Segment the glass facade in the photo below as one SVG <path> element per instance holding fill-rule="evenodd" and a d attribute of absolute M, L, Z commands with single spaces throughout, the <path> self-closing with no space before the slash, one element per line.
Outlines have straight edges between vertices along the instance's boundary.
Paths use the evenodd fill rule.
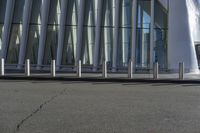
<path fill-rule="evenodd" d="M 78 18 L 78 14 L 79 2 L 80 4 L 79 0 L 69 0 L 67 4 L 67 14 L 66 19 L 65 32 L 65 36 L 63 52 L 62 61 L 62 65 L 74 65 L 75 63 L 76 56 L 77 40 L 77 34 Z"/>
<path fill-rule="evenodd" d="M 44 55 L 44 65 L 49 65 L 51 64 L 51 60 L 56 58 L 57 48 L 58 38 L 58 34 L 60 22 L 61 8 L 61 0 L 51 0 L 50 3 L 49 17 L 48 19 L 47 30 L 46 41 Z"/>
<path fill-rule="evenodd" d="M 103 61 L 104 60 L 108 62 L 108 66 L 111 67 L 112 65 L 112 60 L 113 48 L 114 30 L 115 14 L 116 0 L 104 0 L 103 3 L 102 15 L 101 30 L 101 41 L 99 61 L 99 65 L 101 65 Z"/>
<path fill-rule="evenodd" d="M 133 7 L 132 9 L 133 1 L 131 0 L 122 0 L 120 4 L 120 17 L 119 34 L 118 55 L 117 60 L 118 58 L 118 67 L 127 67 L 128 65 L 129 60 L 131 57 L 131 46 L 132 26 L 132 22 L 133 16 L 132 18 Z"/>
<path fill-rule="evenodd" d="M 93 63 L 94 48 L 95 44 L 95 28 L 97 20 L 97 6 L 98 0 L 88 0 L 86 6 L 85 5 L 84 25 L 83 44 L 81 54 L 82 52 L 82 56 L 83 65 L 92 65 Z"/>
<path fill-rule="evenodd" d="M 28 39 L 26 53 L 26 59 L 30 59 L 31 64 L 37 64 L 38 52 L 39 42 L 41 31 L 41 9 L 43 4 L 43 0 L 33 0 L 32 6 L 31 17 L 29 27 Z"/>
<path fill-rule="evenodd" d="M 10 33 L 10 37 L 8 49 L 6 61 L 6 63 L 11 64 L 16 64 L 18 63 L 20 43 L 22 34 L 22 26 L 23 14 L 25 2 L 25 0 L 15 0 L 14 11 L 12 20 L 12 24 Z"/>
<path fill-rule="evenodd" d="M 4 22 L 5 16 L 6 6 L 6 2 L 8 2 L 4 0 L 0 0 L 0 54 L 1 56 L 2 46 L 2 36 L 4 29 Z"/>
<path fill-rule="evenodd" d="M 168 11 L 157 1 L 155 1 L 155 17 L 154 34 L 154 56 L 155 62 L 158 62 L 161 69 L 166 69 L 167 67 L 167 47 L 168 29 Z"/>
<path fill-rule="evenodd" d="M 140 0 L 138 1 L 137 12 L 137 32 L 136 49 L 136 67 L 141 68 L 149 68 L 150 62 L 150 36 L 151 14 L 151 1 L 149 0 Z"/>
<path fill-rule="evenodd" d="M 86 0 L 83 2 L 80 0 L 67 0 L 66 4 L 66 8 L 62 8 L 62 0 L 49 0 L 50 5 L 46 8 L 45 0 L 32 0 L 31 4 L 30 20 L 27 21 L 29 25 L 26 48 L 25 59 L 30 59 L 31 64 L 40 64 L 40 62 L 44 65 L 50 65 L 52 59 L 60 58 L 61 63 L 56 65 L 69 66 L 75 66 L 75 62 L 77 55 L 81 55 L 82 64 L 85 66 L 93 67 L 95 59 L 99 68 L 102 64 L 103 60 L 107 60 L 109 68 L 111 68 L 115 65 L 117 69 L 126 68 L 130 59 L 135 58 L 137 68 L 150 68 L 150 62 L 153 57 L 154 62 L 158 62 L 161 68 L 167 68 L 167 51 L 168 11 L 156 0 L 155 1 L 154 7 L 151 7 L 151 0 L 137 0 L 137 5 L 134 5 L 134 0 L 102 0 L 100 3 L 99 0 Z M 23 26 L 22 21 L 24 16 L 25 0 L 15 0 L 14 5 L 14 11 L 12 17 L 10 34 L 7 49 L 6 63 L 11 64 L 18 64 L 19 52 Z M 6 4 L 6 0 L 0 0 L 0 50 L 2 46 L 2 36 Z M 62 55 L 57 56 L 58 47 L 58 41 L 64 43 L 59 45 L 62 45 Z M 151 25 L 152 20 L 151 15 L 153 9 L 155 11 L 154 18 L 154 30 L 151 29 L 152 23 Z M 43 20 L 42 15 L 46 9 L 48 9 L 49 8 L 47 20 Z M 78 42 L 78 35 L 80 35 L 78 27 L 82 27 L 81 35 L 83 39 L 82 42 Z M 149 51 L 151 50 L 151 34 L 154 34 L 153 47 L 153 51 Z M 96 41 L 99 41 L 97 60 L 94 51 L 97 48 Z M 80 12 L 84 14 L 83 20 L 80 20 Z M 45 33 L 41 33 L 44 24 L 46 28 Z M 100 35 L 100 40 L 95 40 L 96 35 Z M 133 33 L 136 33 L 136 39 L 133 41 Z M 65 18 L 61 18 L 62 13 L 66 13 Z M 61 29 L 61 20 L 64 27 L 63 32 Z M 44 57 L 39 61 L 38 54 Z M 135 47 L 135 51 L 131 51 L 134 43 Z M 59 36 L 62 31 L 64 38 Z M 97 23 L 100 28 L 100 30 L 97 30 Z M 38 52 L 39 48 L 45 49 Z M 117 48 L 113 48 L 115 42 Z M 76 53 L 80 47 L 80 53 Z M 136 54 L 132 58 L 132 53 Z M 115 58 L 115 53 L 117 53 L 117 57 Z M 102 5 L 97 5 L 101 3 L 102 1 Z M 101 20 L 100 23 L 96 21 Z M 64 40 L 60 41 L 59 38 Z M 136 30 L 134 28 L 136 24 Z M 117 43 L 114 39 L 117 39 Z"/>

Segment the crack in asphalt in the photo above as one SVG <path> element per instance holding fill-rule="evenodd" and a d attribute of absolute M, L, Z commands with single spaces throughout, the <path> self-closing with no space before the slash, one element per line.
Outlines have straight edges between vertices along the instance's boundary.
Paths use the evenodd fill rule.
<path fill-rule="evenodd" d="M 63 90 L 57 94 L 53 96 L 49 99 L 45 101 L 40 105 L 39 106 L 39 107 L 35 109 L 32 113 L 27 116 L 18 123 L 15 131 L 13 132 L 15 133 L 19 132 L 21 127 L 22 127 L 22 125 L 32 117 L 37 114 L 37 113 L 43 109 L 43 107 L 53 101 L 58 97 L 62 95 L 66 92 L 67 89 L 65 89 Z"/>

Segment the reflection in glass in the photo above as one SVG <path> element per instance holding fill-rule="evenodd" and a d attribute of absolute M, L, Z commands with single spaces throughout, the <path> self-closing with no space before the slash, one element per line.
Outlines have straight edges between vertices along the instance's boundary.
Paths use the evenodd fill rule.
<path fill-rule="evenodd" d="M 138 1 L 137 18 L 137 29 L 136 52 L 136 67 L 143 68 L 148 68 L 150 63 L 150 31 L 151 15 L 150 17 L 151 9 L 151 5 L 150 1 L 144 0 L 140 0 Z"/>
<path fill-rule="evenodd" d="M 75 63 L 76 54 L 77 40 L 77 33 L 78 15 L 78 6 L 80 2 L 79 0 L 70 0 L 68 1 L 67 10 L 66 22 L 65 31 L 65 38 L 63 51 L 62 60 L 62 65 L 74 65 Z"/>
<path fill-rule="evenodd" d="M 101 65 L 104 59 L 105 60 L 108 62 L 108 66 L 111 66 L 112 64 L 112 55 L 113 51 L 112 50 L 113 44 L 114 28 L 115 12 L 115 8 L 116 0 L 104 0 L 103 3 L 102 21 L 101 30 L 101 41 L 100 54 L 99 65 Z"/>
<path fill-rule="evenodd" d="M 18 59 L 19 53 L 20 43 L 22 32 L 22 22 L 23 12 L 25 1 L 26 0 L 16 0 L 15 3 L 13 18 L 12 23 L 11 32 L 10 37 L 8 50 L 7 54 L 6 63 L 11 64 L 16 64 L 18 63 Z"/>
<path fill-rule="evenodd" d="M 156 60 L 154 61 L 159 63 L 159 67 L 163 69 L 165 68 L 166 70 L 167 66 L 167 37 L 168 19 L 167 10 L 156 0 L 155 3 L 155 18 L 154 35 L 154 41 L 155 45 L 154 49 L 155 57 L 153 58 Z"/>
<path fill-rule="evenodd" d="M 84 26 L 83 37 L 84 41 L 83 39 L 82 52 L 82 61 L 84 65 L 92 65 L 93 63 L 93 54 L 95 53 L 93 53 L 95 41 L 95 25 L 97 13 L 97 5 L 98 1 L 96 0 L 88 0 L 86 6 L 85 5 Z"/>
<path fill-rule="evenodd" d="M 4 28 L 4 22 L 6 7 L 6 2 L 8 1 L 4 0 L 0 0 L 0 54 L 1 56 L 2 44 L 2 36 Z"/>
<path fill-rule="evenodd" d="M 56 58 L 57 49 L 58 37 L 59 26 L 60 22 L 61 7 L 60 3 L 61 5 L 61 0 L 51 0 L 50 5 L 49 18 L 47 28 L 47 32 L 45 48 L 44 55 L 44 62 L 42 62 L 46 65 L 47 65 L 51 64 L 51 60 Z"/>
<path fill-rule="evenodd" d="M 120 4 L 120 21 L 119 38 L 118 56 L 117 58 L 118 60 L 118 67 L 124 67 L 128 65 L 128 62 L 130 58 L 131 52 L 131 40 L 132 20 L 132 0 L 122 0 Z"/>
<path fill-rule="evenodd" d="M 31 18 L 29 27 L 28 40 L 26 52 L 26 59 L 30 59 L 31 64 L 37 64 L 38 53 L 39 41 L 40 36 L 41 22 L 41 14 L 42 0 L 33 0 L 32 7 Z"/>

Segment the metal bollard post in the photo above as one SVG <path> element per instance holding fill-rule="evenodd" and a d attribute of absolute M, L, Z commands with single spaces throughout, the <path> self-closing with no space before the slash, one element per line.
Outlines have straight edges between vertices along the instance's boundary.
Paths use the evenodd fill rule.
<path fill-rule="evenodd" d="M 51 76 L 54 77 L 56 76 L 56 65 L 55 60 L 52 60 L 51 65 Z"/>
<path fill-rule="evenodd" d="M 25 63 L 25 74 L 28 78 L 30 75 L 30 60 L 28 58 Z"/>
<path fill-rule="evenodd" d="M 153 68 L 153 79 L 156 80 L 158 79 L 158 71 L 159 67 L 158 69 L 158 63 L 156 63 L 158 62 L 154 63 Z"/>
<path fill-rule="evenodd" d="M 133 61 L 131 60 L 129 61 L 128 72 L 128 78 L 131 79 L 133 78 Z"/>
<path fill-rule="evenodd" d="M 107 78 L 107 61 L 104 61 L 102 66 L 103 68 L 102 67 L 102 72 L 103 78 Z"/>
<path fill-rule="evenodd" d="M 184 64 L 185 63 L 181 62 L 179 64 L 179 80 L 183 80 L 184 78 Z"/>
<path fill-rule="evenodd" d="M 5 61 L 3 57 L 1 60 L 1 74 L 0 72 L 1 76 L 3 76 L 5 75 Z"/>
<path fill-rule="evenodd" d="M 81 67 L 82 63 L 81 60 L 79 60 L 77 66 L 77 77 L 81 78 L 82 76 L 82 68 L 81 70 L 82 65 Z"/>

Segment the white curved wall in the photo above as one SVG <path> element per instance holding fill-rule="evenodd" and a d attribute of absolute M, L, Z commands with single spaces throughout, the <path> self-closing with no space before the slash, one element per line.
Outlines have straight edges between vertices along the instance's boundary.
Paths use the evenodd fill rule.
<path fill-rule="evenodd" d="M 175 71 L 179 70 L 178 69 L 178 64 L 179 62 L 183 62 L 185 63 L 185 67 L 187 72 L 199 72 L 197 60 L 194 43 L 191 24 L 194 20 L 190 17 L 189 17 L 192 12 L 191 7 L 190 5 L 192 1 L 190 0 L 170 0 L 169 5 L 169 31 L 168 56 L 168 61 L 169 69 Z"/>

